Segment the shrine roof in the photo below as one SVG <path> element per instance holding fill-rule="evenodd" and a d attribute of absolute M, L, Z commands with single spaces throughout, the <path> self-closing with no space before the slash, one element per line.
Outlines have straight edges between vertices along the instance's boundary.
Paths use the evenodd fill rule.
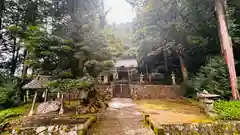
<path fill-rule="evenodd" d="M 138 67 L 138 64 L 136 59 L 123 59 L 121 60 L 117 60 L 115 64 L 115 67 Z"/>
<path fill-rule="evenodd" d="M 23 89 L 42 89 L 47 88 L 48 84 L 50 81 L 51 76 L 42 75 L 38 75 L 37 77 L 32 80 L 32 81 L 27 84 L 23 86 Z"/>

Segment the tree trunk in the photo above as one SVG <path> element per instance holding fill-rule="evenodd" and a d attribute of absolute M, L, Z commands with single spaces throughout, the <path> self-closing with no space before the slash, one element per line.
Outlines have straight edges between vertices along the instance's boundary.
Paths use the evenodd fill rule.
<path fill-rule="evenodd" d="M 186 82 L 188 79 L 188 71 L 184 62 L 184 60 L 182 56 L 180 55 L 182 54 L 178 54 L 179 59 L 182 73 L 184 82 Z"/>
<path fill-rule="evenodd" d="M 68 92 L 68 105 L 70 105 L 70 92 Z"/>
<path fill-rule="evenodd" d="M 61 107 L 59 113 L 59 114 L 63 114 L 64 112 L 64 96 L 62 91 L 61 93 Z"/>
<path fill-rule="evenodd" d="M 165 83 L 168 83 L 169 81 L 169 76 L 168 69 L 168 65 L 167 56 L 165 55 L 167 55 L 165 50 L 163 50 L 164 58 L 164 62 L 165 72 L 164 73 Z"/>
<path fill-rule="evenodd" d="M 224 53 L 225 58 L 229 73 L 231 86 L 232 90 L 232 96 L 233 100 L 239 99 L 239 95 L 237 87 L 237 80 L 235 67 L 234 58 L 232 47 L 232 42 L 230 37 L 229 39 L 229 36 L 226 19 L 225 14 L 225 1 L 223 0 L 215 0 L 215 4 L 217 17 L 218 21 L 219 29 L 219 38 L 221 42 L 222 45 L 221 46 Z"/>
<path fill-rule="evenodd" d="M 27 59 L 27 51 L 25 48 L 23 56 L 24 57 L 23 60 L 23 65 L 22 76 L 21 77 L 23 81 L 25 79 L 23 78 L 27 77 L 27 74 L 28 66 L 25 64 Z"/>
<path fill-rule="evenodd" d="M 5 8 L 5 0 L 1 0 L 0 3 L 0 18 L 1 16 L 0 21 L 0 31 L 2 28 L 2 21 L 3 15 L 3 11 Z M 1 40 L 1 39 L 0 38 L 0 40 Z"/>
<path fill-rule="evenodd" d="M 16 38 L 14 38 L 13 44 L 12 57 L 11 64 L 10 75 L 13 76 L 14 76 L 16 68 L 15 58 L 16 56 Z"/>

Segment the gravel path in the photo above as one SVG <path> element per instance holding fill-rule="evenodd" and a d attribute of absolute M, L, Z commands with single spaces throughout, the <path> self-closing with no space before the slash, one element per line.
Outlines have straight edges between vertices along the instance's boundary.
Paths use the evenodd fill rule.
<path fill-rule="evenodd" d="M 115 98 L 114 100 L 113 98 L 109 104 L 109 108 L 99 116 L 97 123 L 93 125 L 88 134 L 89 135 L 154 135 L 153 131 L 149 128 L 145 127 L 141 121 L 143 119 L 141 115 L 137 109 L 136 104 L 130 99 L 119 98 Z"/>

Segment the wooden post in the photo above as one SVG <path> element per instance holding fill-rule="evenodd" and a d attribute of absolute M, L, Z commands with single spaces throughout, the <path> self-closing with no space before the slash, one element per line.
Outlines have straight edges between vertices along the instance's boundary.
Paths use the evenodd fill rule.
<path fill-rule="evenodd" d="M 26 93 L 26 102 L 30 101 L 29 100 L 29 90 L 27 90 Z"/>
<path fill-rule="evenodd" d="M 64 95 L 62 91 L 61 93 L 61 107 L 59 113 L 59 114 L 63 114 L 64 112 Z"/>
<path fill-rule="evenodd" d="M 34 96 L 31 109 L 28 115 L 28 116 L 32 116 L 34 111 L 34 108 L 37 96 L 37 90 L 34 95 Z"/>
<path fill-rule="evenodd" d="M 149 83 L 149 76 L 147 63 L 145 67 L 146 69 L 146 76 Z"/>
<path fill-rule="evenodd" d="M 48 101 L 47 100 L 48 94 L 48 89 L 46 89 L 45 92 L 44 102 Z"/>
<path fill-rule="evenodd" d="M 235 67 L 234 58 L 232 47 L 232 42 L 229 36 L 226 19 L 225 14 L 225 7 L 224 9 L 225 4 L 225 0 L 215 0 L 215 5 L 218 22 L 219 28 L 219 37 L 222 49 L 225 57 L 226 63 L 228 67 L 228 69 L 230 80 L 232 92 L 232 96 L 233 100 L 239 99 L 239 96 L 237 88 L 237 80 Z"/>

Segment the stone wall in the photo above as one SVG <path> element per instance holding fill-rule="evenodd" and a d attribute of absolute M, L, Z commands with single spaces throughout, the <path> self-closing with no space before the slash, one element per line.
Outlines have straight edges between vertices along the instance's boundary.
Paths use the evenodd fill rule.
<path fill-rule="evenodd" d="M 195 123 L 175 124 L 158 124 L 154 122 L 154 121 L 150 119 L 148 114 L 144 114 L 144 123 L 152 129 L 156 135 L 240 135 L 240 122 L 238 121 L 221 121 L 205 123 Z"/>
<path fill-rule="evenodd" d="M 172 99 L 179 98 L 183 96 L 183 92 L 180 88 L 179 86 L 167 85 L 132 85 L 130 86 L 131 90 L 131 94 L 133 99 Z"/>
<path fill-rule="evenodd" d="M 67 123 L 64 125 L 60 124 L 59 126 L 57 123 L 50 125 L 46 126 L 30 127 L 24 127 L 16 128 L 12 130 L 12 135 L 86 135 L 87 133 L 87 132 L 92 125 L 93 124 L 97 121 L 97 117 L 95 116 L 88 116 L 87 121 L 82 124 L 67 124 Z"/>
<path fill-rule="evenodd" d="M 51 134 L 66 135 L 84 135 L 86 132 L 86 130 L 84 130 L 84 125 L 82 124 L 78 124 L 80 125 L 64 125 L 48 126 L 33 127 L 25 128 L 15 129 L 12 131 L 12 135 L 47 135 Z"/>
<path fill-rule="evenodd" d="M 239 135 L 240 133 L 240 123 L 225 123 L 219 122 L 221 123 L 211 123 L 207 124 L 202 123 L 194 124 L 187 124 L 165 125 L 161 125 L 161 127 L 159 129 L 158 134 L 163 135 L 171 134 L 172 135 L 177 135 L 181 134 L 186 135 Z"/>
<path fill-rule="evenodd" d="M 133 85 L 128 86 L 130 87 L 131 97 L 134 99 L 172 99 L 182 97 L 183 93 L 179 86 L 167 85 L 144 85 L 137 84 Z M 113 99 L 113 87 L 110 85 L 97 85 L 96 88 L 99 93 L 104 99 L 105 100 L 110 100 L 112 97 Z"/>

